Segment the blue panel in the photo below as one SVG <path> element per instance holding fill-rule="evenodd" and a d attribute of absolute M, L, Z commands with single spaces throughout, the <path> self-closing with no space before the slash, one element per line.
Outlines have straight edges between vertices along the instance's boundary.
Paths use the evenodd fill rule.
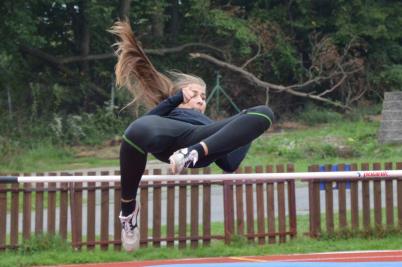
<path fill-rule="evenodd" d="M 320 190 L 325 190 L 325 185 L 326 183 L 322 181 L 321 183 L 320 181 Z M 325 166 L 323 165 L 319 165 L 319 172 L 325 172 Z"/>

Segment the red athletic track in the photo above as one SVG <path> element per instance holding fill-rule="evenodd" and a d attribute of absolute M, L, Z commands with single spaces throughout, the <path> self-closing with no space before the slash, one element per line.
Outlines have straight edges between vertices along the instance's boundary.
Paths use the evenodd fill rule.
<path fill-rule="evenodd" d="M 246 262 L 326 262 L 391 262 L 402 261 L 402 250 L 393 250 L 391 251 L 364 251 L 348 252 L 326 253 L 300 254 L 282 255 L 260 256 L 228 257 L 206 258 L 163 260 L 141 261 L 104 263 L 69 265 L 58 265 L 58 267 L 138 267 L 154 265 L 175 264 L 187 264 L 187 265 L 199 263 L 223 263 Z"/>

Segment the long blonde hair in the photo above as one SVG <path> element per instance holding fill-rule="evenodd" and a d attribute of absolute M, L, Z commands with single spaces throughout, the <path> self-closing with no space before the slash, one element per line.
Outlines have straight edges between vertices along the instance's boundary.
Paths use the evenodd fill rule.
<path fill-rule="evenodd" d="M 136 39 L 130 25 L 129 21 L 116 21 L 109 31 L 118 37 L 119 41 L 114 44 L 116 48 L 117 62 L 115 68 L 116 82 L 117 86 L 126 88 L 134 98 L 128 105 L 132 104 L 139 101 L 149 107 L 153 107 L 171 95 L 177 90 L 188 84 L 193 83 L 206 87 L 205 82 L 200 78 L 196 76 L 173 71 L 168 72 L 169 77 L 157 71 L 146 55 L 138 41 Z"/>

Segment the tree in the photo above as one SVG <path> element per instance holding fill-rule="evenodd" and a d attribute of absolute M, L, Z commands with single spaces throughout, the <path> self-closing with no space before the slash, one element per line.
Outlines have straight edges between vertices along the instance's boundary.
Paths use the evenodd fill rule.
<path fill-rule="evenodd" d="M 159 69 L 178 69 L 198 74 L 212 84 L 214 78 L 214 70 L 223 68 L 228 73 L 248 72 L 248 75 L 233 75 L 234 83 L 254 77 L 260 81 L 263 88 L 285 92 L 302 98 L 326 99 L 347 109 L 352 106 L 362 97 L 377 101 L 384 90 L 400 89 L 402 85 L 402 45 L 401 20 L 402 4 L 398 1 L 363 1 L 359 0 L 315 1 L 296 0 L 284 1 L 252 1 L 170 0 L 158 1 L 122 0 L 115 2 L 106 1 L 80 0 L 34 1 L 6 0 L 0 8 L 4 22 L 0 27 L 0 35 L 3 41 L 0 45 L 0 67 L 5 70 L 0 81 L 1 107 L 7 107 L 6 87 L 11 93 L 11 98 L 28 106 L 33 102 L 31 85 L 35 85 L 43 102 L 42 106 L 50 113 L 56 111 L 66 113 L 94 110 L 108 99 L 113 72 L 114 58 L 111 44 L 115 41 L 106 31 L 117 18 L 129 18 L 137 36 Z M 211 65 L 212 60 L 191 60 L 186 56 L 190 53 L 208 56 L 218 62 Z M 295 98 L 277 98 L 278 105 L 291 105 Z M 30 111 L 28 108 L 14 105 L 15 109 Z M 65 100 L 61 102 L 47 100 L 53 98 Z M 234 90 L 249 90 L 236 87 Z M 277 94 L 269 94 L 275 99 Z M 51 103 L 59 103 L 57 107 Z"/>

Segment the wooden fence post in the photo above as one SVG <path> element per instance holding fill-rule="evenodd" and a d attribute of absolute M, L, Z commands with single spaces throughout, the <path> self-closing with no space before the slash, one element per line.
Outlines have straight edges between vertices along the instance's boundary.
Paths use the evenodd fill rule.
<path fill-rule="evenodd" d="M 397 181 L 397 191 L 398 209 L 398 223 L 399 229 L 402 229 L 402 177 L 399 177 Z M 402 170 L 402 162 L 397 162 L 396 165 L 396 169 L 398 170 Z"/>
<path fill-rule="evenodd" d="M 395 179 L 389 179 L 385 180 L 385 191 L 386 201 L 385 199 L 386 205 L 386 219 L 387 229 L 390 230 L 394 229 L 394 208 L 393 201 L 394 197 L 393 190 L 393 180 Z M 392 162 L 388 162 L 386 163 L 385 164 L 385 169 L 387 170 L 391 170 L 393 169 Z"/>
<path fill-rule="evenodd" d="M 206 246 L 210 245 L 211 237 L 211 183 L 208 181 L 206 181 L 203 186 L 203 245 Z M 204 168 L 203 171 L 204 174 L 210 174 L 211 171 L 210 168 Z"/>
<path fill-rule="evenodd" d="M 52 182 L 48 183 L 48 191 L 47 189 L 48 195 L 48 204 L 47 211 L 48 211 L 47 215 L 48 219 L 47 226 L 47 232 L 52 235 L 56 234 L 55 233 L 56 223 L 56 184 L 55 182 Z M 55 176 L 58 174 L 53 172 L 48 175 Z"/>
<path fill-rule="evenodd" d="M 96 183 L 94 182 L 88 182 L 87 185 L 88 189 L 87 190 L 87 249 L 92 251 L 95 247 L 95 236 L 96 216 Z M 91 176 L 96 175 L 96 172 L 88 172 L 88 176 Z"/>
<path fill-rule="evenodd" d="M 121 250 L 121 223 L 119 217 L 121 209 L 120 205 L 121 197 L 121 183 L 119 182 L 115 182 L 114 185 L 114 250 L 117 251 Z M 119 176 L 121 171 L 117 170 L 113 174 Z"/>
<path fill-rule="evenodd" d="M 0 251 L 4 251 L 6 247 L 6 234 L 7 224 L 6 226 L 7 220 L 7 188 L 7 184 L 1 184 L 0 182 Z"/>
<path fill-rule="evenodd" d="M 276 242 L 276 236 L 275 232 L 276 227 L 275 216 L 275 201 L 274 186 L 274 182 L 268 180 L 267 185 L 267 201 L 268 231 L 268 242 L 271 244 Z M 272 173 L 273 171 L 273 167 L 274 166 L 270 165 L 266 167 L 266 172 L 268 173 Z"/>
<path fill-rule="evenodd" d="M 357 180 L 352 180 L 350 183 L 351 203 L 351 222 L 352 230 L 358 231 L 359 227 L 359 213 L 358 196 L 359 198 L 358 189 L 359 181 Z M 357 164 L 351 164 L 351 170 L 356 172 L 357 168 Z"/>
<path fill-rule="evenodd" d="M 48 230 L 47 230 L 49 234 L 54 235 L 56 231 L 56 183 L 52 182 L 53 183 L 48 183 Z"/>
<path fill-rule="evenodd" d="M 295 183 L 295 179 L 291 179 L 293 180 L 288 180 L 288 201 L 289 217 L 289 221 L 290 235 L 291 239 L 295 238 L 297 235 L 297 222 L 296 201 L 296 194 Z M 288 164 L 287 167 L 287 172 L 294 172 L 294 165 L 292 164 Z"/>
<path fill-rule="evenodd" d="M 43 219 L 44 205 L 43 207 L 44 202 L 44 198 L 43 194 L 44 190 L 44 183 L 40 182 L 39 182 L 35 184 L 35 235 L 39 235 L 43 233 L 43 223 L 44 225 Z M 37 173 L 36 176 L 44 176 L 44 173 Z"/>
<path fill-rule="evenodd" d="M 168 181 L 167 184 L 167 204 L 166 202 L 167 208 L 166 226 L 167 228 L 167 246 L 170 247 L 174 247 L 174 236 L 175 216 L 175 182 L 173 181 Z"/>
<path fill-rule="evenodd" d="M 100 236 L 101 246 L 100 244 L 101 250 L 107 251 L 106 250 L 108 249 L 109 233 L 109 182 L 102 182 L 101 185 L 101 231 Z M 109 171 L 101 171 L 101 176 L 105 176 L 109 175 Z"/>
<path fill-rule="evenodd" d="M 373 183 L 374 183 L 374 209 L 375 229 L 379 230 L 383 229 L 382 224 L 382 209 L 381 190 L 381 179 L 375 179 Z M 373 169 L 376 170 L 381 170 L 381 164 L 379 163 L 374 163 L 373 165 Z"/>
<path fill-rule="evenodd" d="M 61 189 L 60 196 L 60 207 L 59 211 L 60 225 L 59 233 L 63 240 L 67 240 L 68 217 L 68 196 L 69 184 L 64 182 L 60 184 Z M 63 172 L 59 175 L 65 176 L 69 175 L 66 173 Z"/>
<path fill-rule="evenodd" d="M 161 229 L 161 182 L 157 181 L 156 180 L 153 184 L 153 237 L 153 246 L 156 247 L 160 247 Z M 156 176 L 161 174 L 161 170 L 159 169 L 154 169 L 153 172 Z"/>
<path fill-rule="evenodd" d="M 71 206 L 70 204 L 71 214 L 71 219 L 72 239 L 72 244 L 73 248 L 78 250 L 81 249 L 82 243 L 82 182 L 75 182 L 71 184 L 70 195 Z M 73 176 L 82 176 L 82 172 L 76 172 Z"/>
<path fill-rule="evenodd" d="M 19 237 L 19 192 L 20 185 L 18 184 L 12 184 L 11 189 L 12 194 L 11 199 L 11 209 L 10 234 L 10 242 L 11 248 L 15 249 L 16 248 L 18 247 Z"/>
<path fill-rule="evenodd" d="M 284 183 L 285 182 L 281 181 L 277 183 L 277 190 L 278 210 L 278 222 L 279 238 L 279 242 L 282 243 L 286 242 L 286 215 L 285 208 L 286 210 L 285 199 L 285 190 Z M 284 172 L 284 167 L 281 163 L 280 165 L 276 165 L 276 171 L 282 173 Z"/>
<path fill-rule="evenodd" d="M 370 181 L 368 180 L 363 180 L 362 183 L 362 194 L 363 222 L 364 230 L 368 232 L 370 231 L 370 190 L 369 192 Z M 369 165 L 368 163 L 364 163 L 361 165 L 361 169 L 365 171 L 369 170 Z"/>
<path fill-rule="evenodd" d="M 242 180 L 236 180 L 235 183 L 236 204 L 236 231 L 237 235 L 242 236 L 244 235 L 244 227 L 245 223 L 244 218 L 244 206 L 243 191 L 244 193 L 243 187 L 244 181 Z M 242 168 L 238 168 L 236 171 L 237 175 L 238 174 L 242 172 Z"/>
<path fill-rule="evenodd" d="M 344 180 L 340 180 L 342 181 L 338 181 L 338 197 L 339 203 L 338 201 L 339 207 L 339 226 L 342 230 L 346 229 L 347 225 L 346 205 L 346 181 Z M 344 164 L 340 164 L 339 167 L 339 171 L 344 171 L 345 167 Z"/>
<path fill-rule="evenodd" d="M 225 180 L 223 183 L 223 196 L 224 214 L 224 218 L 225 240 L 225 244 L 229 244 L 231 240 L 234 233 L 234 221 L 233 202 L 234 200 L 233 195 L 233 181 Z"/>
<path fill-rule="evenodd" d="M 247 233 L 248 239 L 250 242 L 254 242 L 255 238 L 254 223 L 254 200 L 253 187 L 253 183 L 251 180 L 247 179 L 245 180 L 246 194 L 246 213 L 247 229 Z M 245 173 L 251 173 L 253 172 L 251 167 L 247 165 L 244 169 Z"/>
<path fill-rule="evenodd" d="M 198 247 L 198 238 L 199 232 L 198 233 L 199 215 L 199 182 L 195 180 L 191 181 L 191 201 L 190 199 L 191 207 L 191 247 L 194 248 Z M 199 169 L 191 169 L 191 174 L 197 174 L 199 173 Z"/>
<path fill-rule="evenodd" d="M 187 188 L 186 181 L 182 181 L 180 182 L 179 191 L 179 248 L 184 248 L 186 247 L 187 225 Z M 185 174 L 187 170 L 184 170 Z"/>
<path fill-rule="evenodd" d="M 320 213 L 320 182 L 318 181 L 310 180 L 309 183 L 309 194 L 310 226 L 310 236 L 313 237 L 317 237 L 321 231 Z M 313 166 L 309 166 L 309 171 L 312 172 L 317 172 L 319 169 L 318 165 L 311 165 Z"/>
<path fill-rule="evenodd" d="M 256 195 L 257 215 L 257 222 L 258 240 L 258 244 L 263 245 L 261 244 L 265 244 L 265 224 L 264 203 L 264 198 L 263 189 L 264 183 L 261 181 L 257 181 L 256 186 Z M 256 166 L 255 168 L 255 172 L 258 173 L 262 173 L 263 171 L 263 167 L 261 166 Z"/>
<path fill-rule="evenodd" d="M 328 234 L 333 234 L 334 230 L 334 214 L 333 195 L 333 182 L 331 181 L 326 181 L 325 184 L 325 200 L 326 210 L 325 214 L 326 218 L 326 226 Z"/>
<path fill-rule="evenodd" d="M 149 183 L 143 180 L 140 184 L 141 189 L 140 194 L 140 203 L 141 207 L 140 212 L 140 247 L 147 247 L 148 245 L 148 193 Z M 148 170 L 145 170 L 144 175 L 148 175 Z"/>
<path fill-rule="evenodd" d="M 25 183 L 24 185 L 23 208 L 23 239 L 28 240 L 26 239 L 30 239 L 31 235 L 31 193 L 32 187 L 30 183 Z M 32 174 L 28 173 L 24 173 L 25 176 L 29 176 Z"/>

